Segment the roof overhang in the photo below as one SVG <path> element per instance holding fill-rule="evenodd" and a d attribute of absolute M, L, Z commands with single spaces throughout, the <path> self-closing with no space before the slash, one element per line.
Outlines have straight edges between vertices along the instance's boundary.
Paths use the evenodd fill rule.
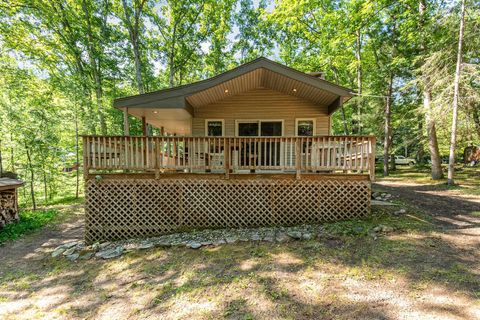
<path fill-rule="evenodd" d="M 115 108 L 122 109 L 128 108 L 128 113 L 140 117 L 147 116 L 147 122 L 155 125 L 154 109 L 159 119 L 164 120 L 180 115 L 185 121 L 193 116 L 193 108 L 199 107 L 239 93 L 259 87 L 264 87 L 308 99 L 319 105 L 327 106 L 330 114 L 353 96 L 350 89 L 343 87 L 322 79 L 291 68 L 262 57 L 231 70 L 211 78 L 190 84 L 149 93 L 115 99 L 113 104 Z"/>
<path fill-rule="evenodd" d="M 24 182 L 20 180 L 4 177 L 2 178 L 0 178 L 0 191 L 12 189 L 16 189 L 23 186 L 24 184 Z"/>

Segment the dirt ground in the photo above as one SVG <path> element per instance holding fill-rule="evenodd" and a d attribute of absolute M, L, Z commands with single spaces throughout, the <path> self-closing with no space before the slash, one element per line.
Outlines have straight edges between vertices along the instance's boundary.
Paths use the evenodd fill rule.
<path fill-rule="evenodd" d="M 350 222 L 331 226 L 332 232 L 318 239 L 285 243 L 240 243 L 194 250 L 185 248 L 156 248 L 127 254 L 117 259 L 104 261 L 94 260 L 73 262 L 51 258 L 49 253 L 59 244 L 82 238 L 83 211 L 81 207 L 62 208 L 70 212 L 70 217 L 66 222 L 46 229 L 0 247 L 0 319 L 75 319 L 79 318 L 98 319 L 215 319 L 219 318 L 242 319 L 480 319 L 480 196 L 470 195 L 436 186 L 384 180 L 374 187 L 389 192 L 405 203 L 398 207 L 375 207 L 373 219 L 363 222 Z M 380 223 L 394 226 L 396 230 L 376 239 L 360 231 L 366 228 L 372 228 Z M 391 215 L 400 208 L 407 208 L 407 214 L 399 216 Z"/>

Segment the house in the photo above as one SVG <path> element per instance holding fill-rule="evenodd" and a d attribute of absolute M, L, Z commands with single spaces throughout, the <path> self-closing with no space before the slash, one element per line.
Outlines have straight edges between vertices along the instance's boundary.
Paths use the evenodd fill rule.
<path fill-rule="evenodd" d="M 86 240 L 90 242 L 98 240 L 151 236 L 185 229 L 274 225 L 287 225 L 345 219 L 367 215 L 370 211 L 371 182 L 374 177 L 375 136 L 332 136 L 332 114 L 352 97 L 351 90 L 324 80 L 319 73 L 307 74 L 264 58 L 260 58 L 212 78 L 170 89 L 116 99 L 113 107 L 123 111 L 125 136 L 84 136 L 84 162 L 86 185 Z M 142 120 L 143 136 L 129 136 L 129 115 Z M 148 136 L 147 125 L 159 128 L 161 135 Z"/>

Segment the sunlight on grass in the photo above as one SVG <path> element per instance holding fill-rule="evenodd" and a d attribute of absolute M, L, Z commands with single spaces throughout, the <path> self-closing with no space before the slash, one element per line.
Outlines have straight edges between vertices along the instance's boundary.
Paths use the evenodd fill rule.
<path fill-rule="evenodd" d="M 6 241 L 11 240 L 15 240 L 23 235 L 31 233 L 38 229 L 40 229 L 54 220 L 58 213 L 58 211 L 54 209 L 50 209 L 43 211 L 24 211 L 19 214 L 20 218 L 19 222 L 6 225 L 0 232 L 0 244 Z"/>

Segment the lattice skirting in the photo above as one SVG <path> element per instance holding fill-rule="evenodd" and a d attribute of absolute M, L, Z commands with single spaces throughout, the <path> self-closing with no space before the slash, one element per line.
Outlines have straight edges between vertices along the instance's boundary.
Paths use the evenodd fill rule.
<path fill-rule="evenodd" d="M 146 237 L 190 229 L 290 225 L 347 219 L 369 215 L 370 210 L 371 184 L 369 180 L 330 179 L 323 177 L 319 179 L 228 179 L 124 179 L 88 180 L 86 184 L 86 242 L 91 243 L 95 241 Z"/>

